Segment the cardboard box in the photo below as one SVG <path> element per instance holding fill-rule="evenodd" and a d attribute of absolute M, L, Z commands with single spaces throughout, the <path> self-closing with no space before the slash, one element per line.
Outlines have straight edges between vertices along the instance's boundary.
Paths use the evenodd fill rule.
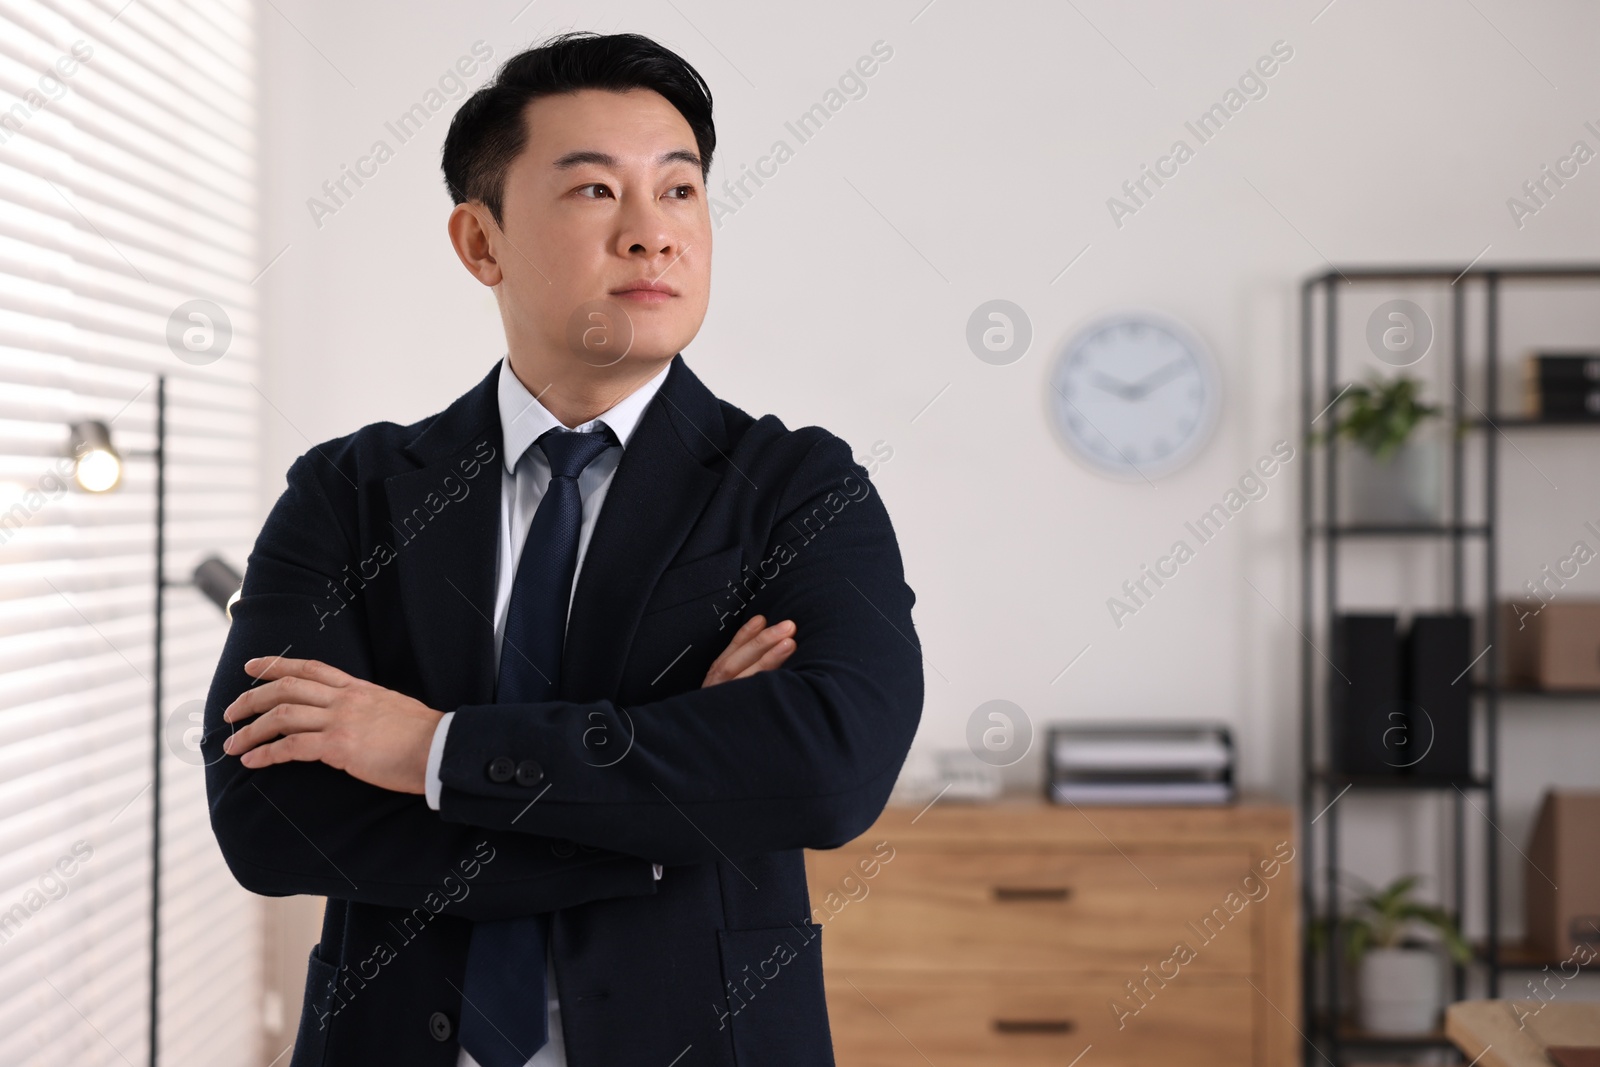
<path fill-rule="evenodd" d="M 1553 599 L 1542 604 L 1537 601 L 1513 601 L 1505 605 L 1502 626 L 1506 648 L 1506 677 L 1510 684 L 1543 689 L 1581 690 L 1600 689 L 1600 600 L 1580 599 Z"/>
<path fill-rule="evenodd" d="M 1546 791 L 1527 852 L 1529 863 L 1525 870 L 1525 903 L 1528 946 L 1555 961 L 1572 957 L 1581 943 L 1589 947 L 1584 953 L 1600 952 L 1600 792 Z"/>

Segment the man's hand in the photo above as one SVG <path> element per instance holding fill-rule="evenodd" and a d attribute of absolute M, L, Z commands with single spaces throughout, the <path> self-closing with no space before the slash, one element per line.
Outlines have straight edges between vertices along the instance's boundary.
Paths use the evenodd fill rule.
<path fill-rule="evenodd" d="M 245 672 L 267 683 L 244 691 L 222 714 L 226 723 L 261 716 L 234 733 L 224 744 L 224 751 L 239 756 L 245 767 L 258 768 L 293 760 L 320 761 L 371 784 L 397 792 L 424 795 L 427 758 L 433 734 L 442 714 L 401 693 L 359 679 L 320 661 L 271 658 L 250 659 L 244 666 Z"/>
<path fill-rule="evenodd" d="M 727 648 L 712 665 L 701 688 L 748 676 L 778 667 L 791 655 L 797 646 L 792 637 L 796 625 L 788 619 L 763 629 L 764 617 L 756 614 L 735 633 Z"/>
<path fill-rule="evenodd" d="M 240 756 L 242 765 L 253 769 L 294 760 L 323 762 L 370 784 L 401 793 L 424 795 L 427 757 L 436 726 L 443 714 L 406 695 L 360 679 L 320 661 L 272 657 L 247 660 L 244 671 L 266 683 L 246 690 L 222 713 L 225 723 L 259 716 L 224 741 L 224 752 Z M 795 651 L 794 623 L 787 620 L 764 628 L 765 617 L 758 615 L 745 622 L 709 670 L 702 688 L 779 667 Z"/>

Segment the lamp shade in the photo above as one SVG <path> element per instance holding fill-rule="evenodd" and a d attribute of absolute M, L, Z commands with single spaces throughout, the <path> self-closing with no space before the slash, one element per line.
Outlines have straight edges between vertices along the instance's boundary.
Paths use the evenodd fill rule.
<path fill-rule="evenodd" d="M 74 479 L 80 487 L 90 492 L 101 493 L 115 489 L 120 483 L 123 463 L 120 455 L 111 442 L 109 427 L 103 421 L 89 420 L 72 424 L 70 428 L 69 455 L 74 461 Z"/>
<path fill-rule="evenodd" d="M 231 620 L 231 609 L 242 591 L 242 575 L 221 558 L 213 555 L 200 562 L 192 573 L 195 586 Z"/>

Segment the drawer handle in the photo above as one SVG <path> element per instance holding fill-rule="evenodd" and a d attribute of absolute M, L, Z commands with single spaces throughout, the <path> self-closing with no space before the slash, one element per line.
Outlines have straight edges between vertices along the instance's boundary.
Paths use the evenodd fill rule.
<path fill-rule="evenodd" d="M 993 890 L 995 900 L 1001 902 L 1038 901 L 1065 901 L 1071 897 L 1073 891 L 1068 887 L 1016 887 L 996 886 Z"/>
<path fill-rule="evenodd" d="M 992 1022 L 994 1030 L 1000 1033 L 1020 1034 L 1025 1033 L 1038 1034 L 1042 1033 L 1061 1034 L 1069 1033 L 1075 1030 L 1075 1025 L 1070 1019 L 994 1019 Z"/>

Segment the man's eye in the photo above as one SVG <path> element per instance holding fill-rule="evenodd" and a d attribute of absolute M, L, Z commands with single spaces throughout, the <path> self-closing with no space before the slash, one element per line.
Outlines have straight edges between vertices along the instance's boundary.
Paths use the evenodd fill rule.
<path fill-rule="evenodd" d="M 578 189 L 581 194 L 583 190 L 592 189 L 598 189 L 603 190 L 609 195 L 609 189 L 601 183 L 591 183 Z M 588 198 L 599 198 L 597 197 L 585 197 Z"/>
<path fill-rule="evenodd" d="M 689 199 L 693 197 L 695 193 L 695 186 L 686 184 L 675 188 L 671 192 L 684 192 L 688 194 L 680 199 Z"/>

